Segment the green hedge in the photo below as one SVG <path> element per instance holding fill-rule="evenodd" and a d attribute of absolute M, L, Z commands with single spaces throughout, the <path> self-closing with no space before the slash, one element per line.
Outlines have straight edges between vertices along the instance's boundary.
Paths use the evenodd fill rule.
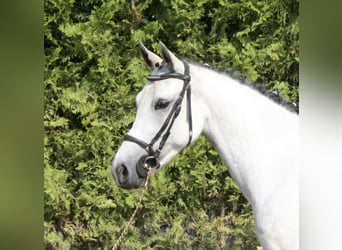
<path fill-rule="evenodd" d="M 163 42 L 180 57 L 190 58 L 201 63 L 206 62 L 216 68 L 233 69 L 248 76 L 253 81 L 263 82 L 268 89 L 278 88 L 281 96 L 292 101 L 298 101 L 298 32 L 298 0 L 277 1 L 167 0 L 128 1 L 84 0 L 75 1 L 45 0 L 44 35 L 45 51 L 45 83 L 44 194 L 45 202 L 44 225 L 44 240 L 46 249 L 111 249 L 133 211 L 141 190 L 126 191 L 116 187 L 110 173 L 112 159 L 134 119 L 135 110 L 134 97 L 145 83 L 148 72 L 136 47 L 141 40 L 152 50 L 159 51 L 159 40 Z M 149 190 L 144 200 L 144 205 L 122 245 L 122 249 L 211 249 L 255 249 L 258 244 L 255 234 L 253 217 L 250 207 L 227 172 L 218 155 L 203 137 L 198 142 L 179 156 L 162 171 L 151 179 Z"/>

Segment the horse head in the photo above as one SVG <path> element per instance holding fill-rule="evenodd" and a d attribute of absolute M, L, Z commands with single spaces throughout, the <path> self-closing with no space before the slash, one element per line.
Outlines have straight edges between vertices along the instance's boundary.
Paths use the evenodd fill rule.
<path fill-rule="evenodd" d="M 196 98 L 191 99 L 191 77 L 188 63 L 179 59 L 160 42 L 162 58 L 150 51 L 141 43 L 139 47 L 142 55 L 147 65 L 151 70 L 151 74 L 147 77 L 148 81 L 136 97 L 137 112 L 134 123 L 128 133 L 124 138 L 124 141 L 116 154 L 112 163 L 112 174 L 118 186 L 129 189 L 142 187 L 146 177 L 148 168 L 153 172 L 157 169 L 161 168 L 198 137 L 201 133 L 203 122 L 199 111 L 191 107 L 192 102 L 196 103 Z M 195 127 L 191 126 L 194 121 Z"/>

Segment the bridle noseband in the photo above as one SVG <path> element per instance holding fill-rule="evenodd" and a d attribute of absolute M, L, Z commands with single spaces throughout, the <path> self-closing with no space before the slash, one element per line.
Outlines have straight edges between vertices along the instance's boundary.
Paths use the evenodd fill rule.
<path fill-rule="evenodd" d="M 162 74 L 163 75 L 151 75 L 146 78 L 150 81 L 158 81 L 167 79 L 172 78 L 183 80 L 183 87 L 177 99 L 160 129 L 152 139 L 150 143 L 147 143 L 135 137 L 127 134 L 124 138 L 125 141 L 129 141 L 135 143 L 144 149 L 147 153 L 147 155 L 142 156 L 137 163 L 136 168 L 139 177 L 144 178 L 147 176 L 147 172 L 148 168 L 160 168 L 160 163 L 159 156 L 170 134 L 170 131 L 175 121 L 181 110 L 182 105 L 182 101 L 186 91 L 187 95 L 187 110 L 189 130 L 189 138 L 186 147 L 189 146 L 192 140 L 192 123 L 191 100 L 191 87 L 190 82 L 191 78 L 189 73 L 189 64 L 183 60 L 184 68 L 184 74 L 176 73 L 175 72 Z M 153 147 L 156 142 L 160 137 L 161 139 L 157 150 L 154 150 Z"/>

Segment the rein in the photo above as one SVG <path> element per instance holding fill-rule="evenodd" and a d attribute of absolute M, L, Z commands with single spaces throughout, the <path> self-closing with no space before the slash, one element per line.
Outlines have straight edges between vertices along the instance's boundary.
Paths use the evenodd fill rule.
<path fill-rule="evenodd" d="M 160 168 L 160 161 L 159 157 L 162 150 L 165 144 L 168 139 L 171 132 L 170 131 L 175 121 L 181 110 L 182 106 L 182 101 L 186 92 L 187 96 L 187 110 L 189 130 L 189 138 L 186 147 L 189 146 L 192 140 L 192 122 L 191 99 L 191 87 L 190 82 L 191 78 L 189 73 L 189 64 L 183 60 L 184 68 L 184 74 L 178 73 L 167 73 L 160 75 L 151 75 L 146 78 L 150 81 L 158 81 L 167 79 L 172 78 L 183 80 L 183 87 L 177 99 L 164 122 L 159 130 L 152 139 L 150 143 L 146 143 L 146 142 L 136 137 L 129 135 L 124 136 L 124 141 L 129 141 L 135 143 L 145 150 L 148 154 L 141 157 L 136 166 L 137 172 L 140 178 L 146 178 L 147 176 L 146 165 L 150 168 Z M 161 138 L 158 148 L 154 151 L 153 145 Z"/>
<path fill-rule="evenodd" d="M 128 231 L 129 226 L 133 225 L 136 216 L 138 212 L 142 205 L 142 201 L 145 193 L 147 191 L 148 185 L 149 176 L 151 172 L 151 168 L 146 168 L 147 174 L 144 185 L 144 188 L 141 194 L 140 193 L 140 197 L 135 209 L 129 220 L 120 236 L 113 247 L 112 250 L 117 250 L 121 243 L 123 239 L 126 235 Z"/>

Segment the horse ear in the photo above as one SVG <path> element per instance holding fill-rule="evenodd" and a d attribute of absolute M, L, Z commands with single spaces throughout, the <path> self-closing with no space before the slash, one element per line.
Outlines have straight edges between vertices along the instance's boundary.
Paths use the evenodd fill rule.
<path fill-rule="evenodd" d="M 155 54 L 146 48 L 142 42 L 140 42 L 139 47 L 141 53 L 143 57 L 145 62 L 150 69 L 152 70 L 156 67 L 157 67 L 161 64 L 162 60 L 159 56 Z"/>
<path fill-rule="evenodd" d="M 167 64 L 171 71 L 178 71 L 182 72 L 183 70 L 183 64 L 168 48 L 161 42 L 160 41 L 161 53 L 162 51 L 162 56 L 166 64 Z"/>

